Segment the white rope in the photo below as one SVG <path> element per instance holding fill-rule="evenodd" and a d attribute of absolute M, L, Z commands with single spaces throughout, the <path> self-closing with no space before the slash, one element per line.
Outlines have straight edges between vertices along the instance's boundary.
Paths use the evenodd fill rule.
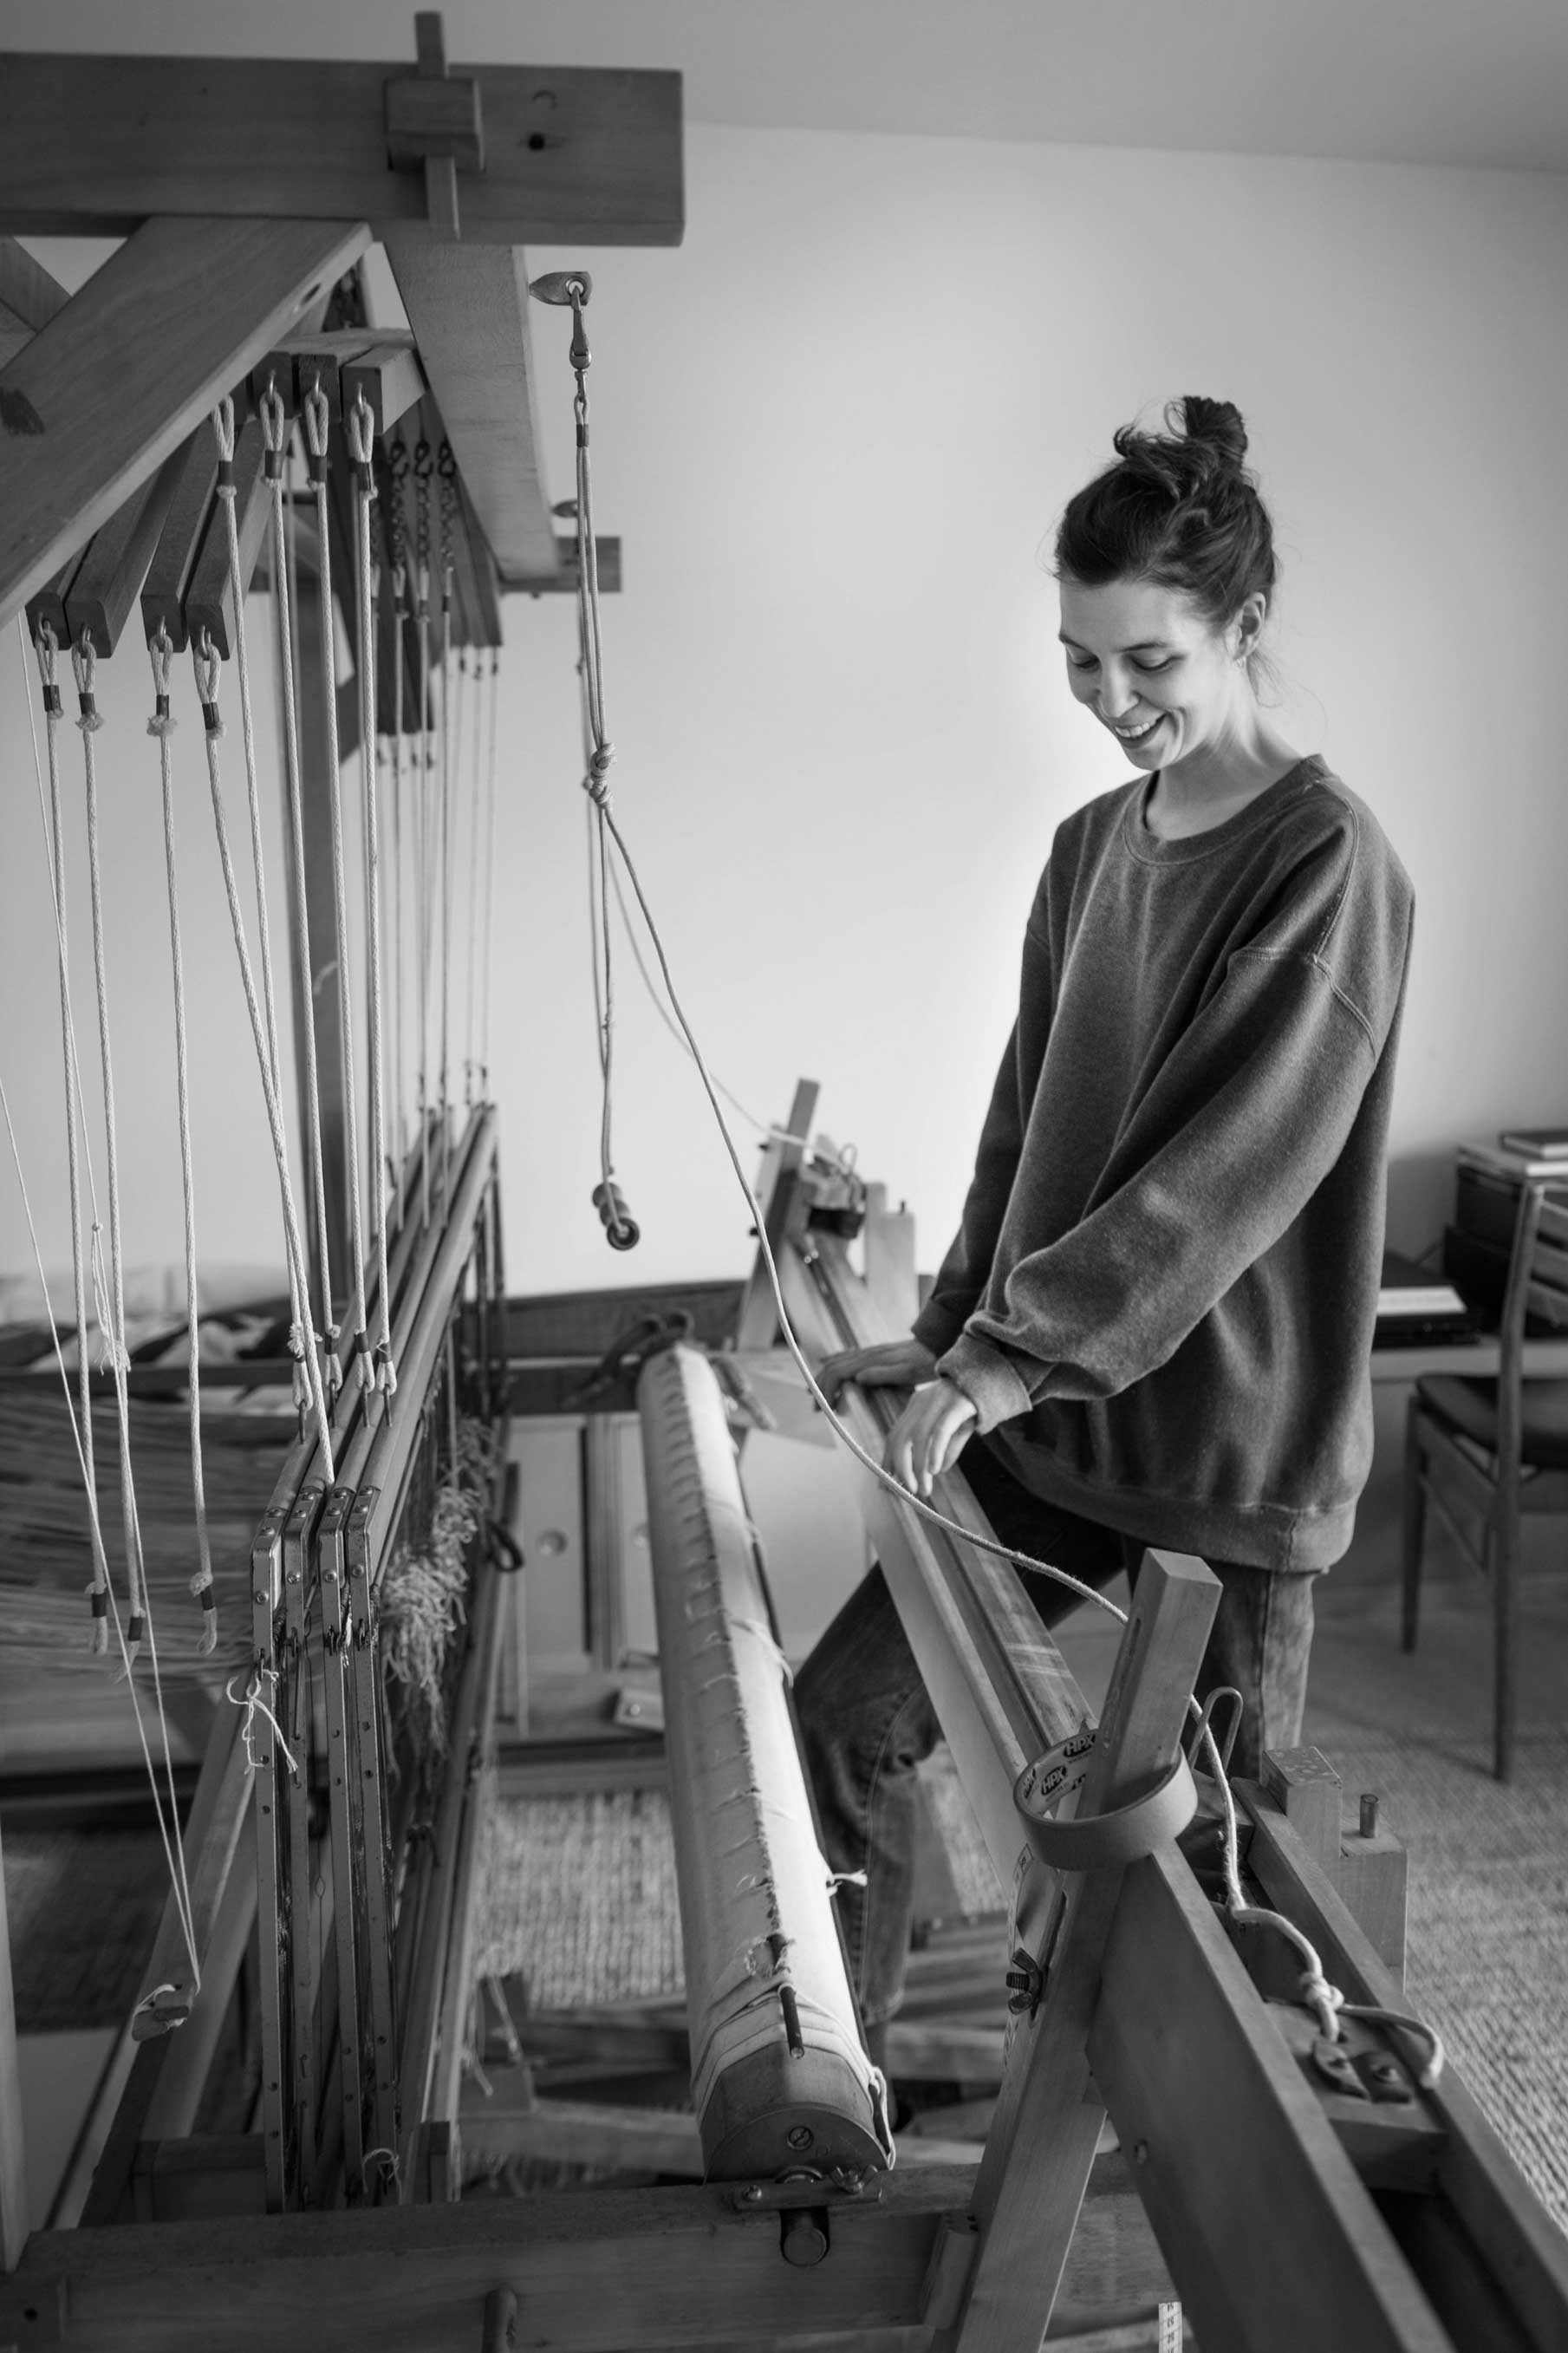
<path fill-rule="evenodd" d="M 273 574 L 277 584 L 277 620 L 283 707 L 283 725 L 289 842 L 297 924 L 296 991 L 301 1021 L 305 1066 L 308 1160 L 307 1170 L 314 1214 L 320 1279 L 318 1311 L 329 1398 L 334 1405 L 342 1377 L 337 1348 L 339 1334 L 334 1316 L 322 1145 L 313 975 L 310 958 L 294 631 L 292 503 L 286 519 L 283 479 L 289 437 L 282 400 L 272 384 L 259 404 L 272 516 Z"/>
<path fill-rule="evenodd" d="M 452 596 L 453 575 L 447 535 L 448 528 L 443 501 L 442 592 L 440 664 L 438 844 L 437 864 L 440 934 L 439 959 L 439 1099 L 443 1201 L 447 1198 L 450 1145 L 450 1046 L 449 985 L 451 959 L 451 855 L 452 773 L 455 734 L 458 718 L 454 675 L 452 632 Z"/>
<path fill-rule="evenodd" d="M 492 649 L 489 675 L 489 756 L 487 765 L 485 880 L 479 1060 L 482 1099 L 489 1100 L 489 1020 L 492 988 L 492 947 L 496 860 L 496 818 L 498 793 L 499 653 Z"/>
<path fill-rule="evenodd" d="M 170 1767 L 170 1816 L 166 1821 L 155 1766 L 147 1736 L 129 1651 L 111 1586 L 106 1585 L 109 1605 L 123 1663 L 123 1678 L 130 1696 L 170 1876 L 172 1896 L 192 1967 L 194 1986 L 199 1989 L 201 1974 L 194 1931 L 194 1920 Z M 84 1486 L 95 1553 L 102 1555 L 103 1546 L 96 1492 L 76 1414 L 58 1327 L 55 1318 L 4 1079 L 0 1075 L 0 1113 L 4 1117 L 76 1453 Z"/>
<path fill-rule="evenodd" d="M 289 1749 L 281 1726 L 269 1704 L 260 1695 L 263 1680 L 275 1689 L 279 1677 L 275 1668 L 254 1667 L 246 1692 L 237 1699 L 233 1686 L 238 1676 L 231 1676 L 226 1684 L 226 1695 L 231 1704 L 245 1710 L 240 1734 L 249 1772 L 259 1770 L 260 1762 L 253 1746 L 254 1721 L 258 1713 L 271 1726 L 279 1750 L 294 1779 L 300 1779 L 300 1767 Z"/>
<path fill-rule="evenodd" d="M 82 734 L 94 966 L 105 1127 L 110 1249 L 109 1324 L 105 1335 L 114 1382 L 119 1430 L 121 1519 L 127 1560 L 130 1613 L 126 1660 L 135 1661 L 146 1623 L 145 1579 L 133 1490 L 126 1377 L 128 1359 L 124 1338 L 123 1256 L 119 1178 L 117 1130 L 110 1029 L 98 817 L 97 776 L 93 740 L 101 724 L 95 695 L 96 656 L 89 633 L 85 632 L 71 655 L 80 709 L 78 725 Z"/>
<path fill-rule="evenodd" d="M 422 438 L 416 448 L 414 471 L 416 488 L 417 622 L 419 647 L 419 699 L 418 729 L 414 757 L 414 795 L 418 851 L 415 863 L 418 1020 L 417 1092 L 420 1134 L 420 1190 L 422 1227 L 429 1222 L 429 1125 L 428 1057 L 433 866 L 430 817 L 432 752 L 428 520 L 429 445 Z"/>
<path fill-rule="evenodd" d="M 159 745 L 174 1010 L 178 1123 L 180 1144 L 187 1301 L 189 1434 L 199 1566 L 190 1588 L 202 1605 L 204 1621 L 198 1649 L 204 1656 L 216 1651 L 217 1637 L 214 1581 L 207 1520 L 202 1442 L 199 1306 L 184 963 L 179 919 L 171 737 L 176 724 L 170 708 L 170 671 L 174 647 L 163 622 L 149 649 L 154 684 L 155 708 L 147 728 Z"/>
<path fill-rule="evenodd" d="M 375 1381 L 388 1400 L 396 1389 L 396 1376 L 392 1346 L 386 1205 L 386 1150 L 384 1093 L 383 986 L 381 962 L 381 876 L 376 763 L 375 614 L 371 545 L 371 505 L 375 494 L 372 467 L 374 416 L 362 390 L 346 425 L 355 468 L 356 545 L 359 627 L 357 659 L 360 690 L 362 768 L 365 797 L 365 883 L 368 954 L 368 1048 L 372 1145 L 374 1237 L 378 1258 L 380 1331 L 375 1345 Z"/>
<path fill-rule="evenodd" d="M 484 757 L 484 710 L 480 683 L 479 653 L 476 649 L 473 699 L 473 760 L 468 813 L 468 887 L 467 936 L 467 982 L 464 1066 L 466 1103 L 471 1107 L 475 1100 L 479 911 L 479 865 Z"/>
<path fill-rule="evenodd" d="M 287 1139 L 279 1094 L 268 1054 L 265 1029 L 252 972 L 225 816 L 219 744 L 225 730 L 216 703 L 221 677 L 221 659 L 204 630 L 202 645 L 191 649 L 205 723 L 209 782 L 216 831 L 241 980 L 256 1048 L 268 1125 L 279 1175 L 287 1253 L 296 1280 L 304 1265 L 304 1251 L 289 1170 Z M 297 1325 L 289 1344 L 297 1361 L 303 1361 L 310 1402 L 315 1410 L 324 1475 L 330 1484 L 334 1476 L 330 1422 L 318 1350 L 306 1346 Z"/>
<path fill-rule="evenodd" d="M 108 1650 L 109 1573 L 96 1507 L 96 1470 L 91 1412 L 86 1295 L 87 1287 L 78 1140 L 79 1117 L 85 1145 L 85 1122 L 71 1007 L 65 921 L 64 842 L 58 737 L 61 716 L 57 662 L 58 645 L 51 624 L 41 623 L 37 652 L 44 692 L 49 779 L 49 808 L 44 808 L 42 775 L 30 696 L 26 696 L 49 873 L 57 936 L 72 1245 L 72 1274 L 85 1477 L 95 1501 L 91 1517 L 92 1578 L 88 1589 L 91 1612 L 90 1655 L 103 1656 Z M 18 616 L 25 673 L 26 664 L 25 625 Z"/>
<path fill-rule="evenodd" d="M 260 811 L 259 784 L 249 682 L 245 607 L 247 588 L 239 558 L 234 463 L 235 437 L 233 400 L 226 394 L 215 411 L 212 419 L 219 453 L 218 498 L 226 512 L 229 563 L 228 569 L 241 715 L 247 804 L 258 917 L 266 1044 L 274 1089 L 281 1093 L 281 1073 Z M 300 1345 L 293 1353 L 298 1367 L 310 1343 L 308 1263 L 303 1257 L 289 1266 L 291 1319 Z M 307 1393 L 296 1370 L 296 1405 L 304 1406 Z"/>
<path fill-rule="evenodd" d="M 336 708 L 336 642 L 331 571 L 327 452 L 329 417 L 326 400 L 318 384 L 306 395 L 302 406 L 321 547 L 321 636 L 327 733 L 328 791 L 331 818 L 334 903 L 342 967 L 338 986 L 354 1314 L 353 1352 L 361 1386 L 368 1392 L 374 1381 L 367 1327 L 361 1185 L 361 1149 L 358 1121 L 352 1000 L 346 965 L 348 944 L 347 902 Z"/>

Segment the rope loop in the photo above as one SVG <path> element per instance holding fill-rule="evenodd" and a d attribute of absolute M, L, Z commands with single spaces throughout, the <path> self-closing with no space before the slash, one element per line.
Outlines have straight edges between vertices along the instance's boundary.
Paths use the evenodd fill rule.
<path fill-rule="evenodd" d="M 353 406 L 345 417 L 345 428 L 353 462 L 360 467 L 369 467 L 374 440 L 374 414 L 362 386 L 357 393 Z"/>
<path fill-rule="evenodd" d="M 95 733 L 103 725 L 103 717 L 96 706 L 95 685 L 97 658 L 91 632 L 85 628 L 71 648 L 70 659 L 78 692 L 80 714 L 76 723 L 84 735 Z"/>
<path fill-rule="evenodd" d="M 265 449 L 268 456 L 279 458 L 284 448 L 287 436 L 287 416 L 281 396 L 278 390 L 275 376 L 269 377 L 268 387 L 258 404 Z"/>
<path fill-rule="evenodd" d="M 222 670 L 222 659 L 205 627 L 198 641 L 192 641 L 193 666 L 206 733 L 209 737 L 221 738 L 226 731 L 218 709 L 218 697 Z"/>
<path fill-rule="evenodd" d="M 149 657 L 154 682 L 155 709 L 147 724 L 147 734 L 165 739 L 174 732 L 177 725 L 171 710 L 171 669 L 174 649 L 164 618 L 160 618 L 157 633 L 149 643 Z"/>
<path fill-rule="evenodd" d="M 235 451 L 235 414 L 232 396 L 225 394 L 213 411 L 213 423 L 221 465 L 232 466 Z M 232 479 L 227 487 L 233 487 Z"/>
<path fill-rule="evenodd" d="M 274 1691 L 278 1681 L 278 1670 L 254 1665 L 245 1694 L 237 1698 L 233 1686 L 238 1676 L 231 1676 L 226 1684 L 226 1694 L 231 1704 L 246 1711 L 240 1732 L 249 1771 L 258 1770 L 261 1762 L 252 1746 L 255 1718 L 259 1714 L 270 1724 L 281 1755 L 296 1780 L 300 1779 L 300 1768 L 289 1747 L 280 1725 L 267 1699 L 261 1695 L 264 1682 Z"/>
<path fill-rule="evenodd" d="M 312 459 L 319 461 L 324 459 L 326 453 L 330 419 L 328 405 L 318 380 L 305 395 L 300 406 L 308 447 Z"/>

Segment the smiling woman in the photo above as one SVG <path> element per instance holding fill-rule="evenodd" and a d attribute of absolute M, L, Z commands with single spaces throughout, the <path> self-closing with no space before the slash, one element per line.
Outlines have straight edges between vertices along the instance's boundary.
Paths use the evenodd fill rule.
<path fill-rule="evenodd" d="M 1005 1544 L 1101 1588 L 1153 1544 L 1204 1556 L 1224 1588 L 1197 1690 L 1234 1685 L 1244 1703 L 1237 1769 L 1298 1742 L 1312 1626 L 1311 1579 L 1344 1552 L 1372 1453 L 1369 1352 L 1382 1258 L 1386 1135 L 1412 913 L 1409 881 L 1372 813 L 1316 756 L 1297 754 L 1259 708 L 1254 679 L 1277 574 L 1268 517 L 1245 464 L 1246 436 L 1235 407 L 1189 396 L 1163 436 L 1119 431 L 1116 462 L 1069 501 L 1055 542 L 1063 638 L 1074 695 L 1125 747 L 1139 773 L 1073 814 L 1058 831 L 1026 927 L 1018 1012 L 998 1073 L 959 1231 L 908 1340 L 829 1360 L 823 1384 L 920 1385 L 887 1441 L 888 1469 L 922 1494 L 957 1461 Z M 915 1767 L 937 1741 L 937 1724 L 880 1576 L 873 1569 L 797 1677 L 796 1697 L 833 1869 L 870 1874 L 864 1898 L 846 1886 L 841 1913 L 868 2021 L 887 2018 L 899 2002 L 911 1882 Z M 1025 1578 L 1046 1623 L 1072 1605 L 1061 1587 Z"/>

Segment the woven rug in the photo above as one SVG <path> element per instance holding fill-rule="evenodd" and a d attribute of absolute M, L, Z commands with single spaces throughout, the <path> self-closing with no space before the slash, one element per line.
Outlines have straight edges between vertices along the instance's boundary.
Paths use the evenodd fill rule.
<path fill-rule="evenodd" d="M 679 1905 L 668 1798 L 661 1792 L 637 1791 L 506 1802 L 492 1808 L 480 1851 L 475 1974 L 522 1975 L 532 2009 L 635 2001 L 681 1991 L 683 1982 Z"/>

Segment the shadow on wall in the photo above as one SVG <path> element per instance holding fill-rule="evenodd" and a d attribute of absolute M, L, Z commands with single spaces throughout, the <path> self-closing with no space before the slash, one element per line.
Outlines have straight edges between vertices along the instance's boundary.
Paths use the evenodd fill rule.
<path fill-rule="evenodd" d="M 1444 1227 L 1452 1220 L 1454 1203 L 1454 1154 L 1452 1148 L 1400 1155 L 1388 1164 L 1387 1246 L 1409 1257 L 1426 1260 L 1429 1251 L 1436 1263 Z"/>

